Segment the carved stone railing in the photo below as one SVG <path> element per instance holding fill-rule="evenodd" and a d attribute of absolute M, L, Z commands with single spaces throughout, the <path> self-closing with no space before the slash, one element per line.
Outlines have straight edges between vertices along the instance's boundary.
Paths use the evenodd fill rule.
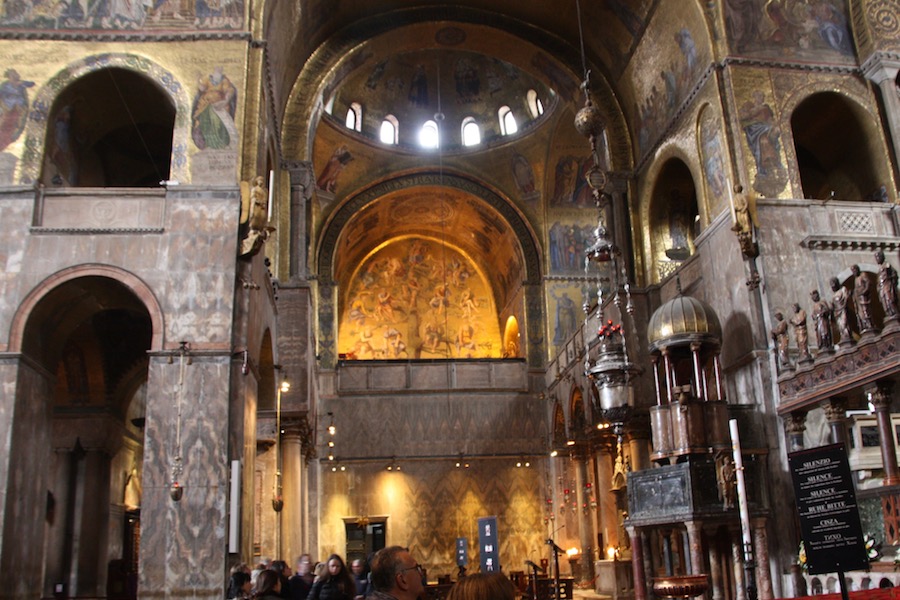
<path fill-rule="evenodd" d="M 34 231 L 99 233 L 106 232 L 157 232 L 163 229 L 166 210 L 166 188 L 72 188 L 47 190 L 42 188 L 36 192 L 34 215 L 32 227 Z"/>

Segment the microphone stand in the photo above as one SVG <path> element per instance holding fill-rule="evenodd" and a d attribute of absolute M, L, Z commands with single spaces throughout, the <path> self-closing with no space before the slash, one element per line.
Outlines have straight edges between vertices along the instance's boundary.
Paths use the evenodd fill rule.
<path fill-rule="evenodd" d="M 559 560 L 559 556 L 560 552 L 563 552 L 563 549 L 556 545 L 552 538 L 549 538 L 546 543 L 551 546 L 553 552 L 554 568 L 554 592 L 553 597 L 557 600 L 559 600 L 560 583 Z"/>
<path fill-rule="evenodd" d="M 537 581 L 539 568 L 543 572 L 544 570 L 540 568 L 537 564 L 529 560 L 525 563 L 531 567 L 532 571 L 531 583 L 532 593 L 532 600 L 538 600 Z"/>

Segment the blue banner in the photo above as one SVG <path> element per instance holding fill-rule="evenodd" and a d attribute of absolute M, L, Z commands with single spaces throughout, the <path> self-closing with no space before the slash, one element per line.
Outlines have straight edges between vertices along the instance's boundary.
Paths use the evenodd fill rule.
<path fill-rule="evenodd" d="M 456 539 L 456 562 L 457 566 L 463 566 L 467 565 L 468 561 L 467 550 L 467 537 L 460 537 Z"/>
<path fill-rule="evenodd" d="M 480 561 L 481 572 L 486 573 L 500 571 L 499 550 L 499 541 L 496 524 L 497 519 L 494 515 L 490 517 L 483 517 L 478 519 L 479 537 Z"/>

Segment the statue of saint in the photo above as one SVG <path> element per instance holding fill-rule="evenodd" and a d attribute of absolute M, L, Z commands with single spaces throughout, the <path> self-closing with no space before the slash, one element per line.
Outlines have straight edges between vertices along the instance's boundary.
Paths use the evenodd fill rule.
<path fill-rule="evenodd" d="M 771 331 L 772 337 L 775 343 L 778 362 L 778 366 L 783 369 L 787 369 L 791 368 L 788 353 L 789 340 L 787 331 L 788 329 L 788 322 L 784 320 L 783 314 L 779 311 L 774 314 L 775 324 Z"/>
<path fill-rule="evenodd" d="M 878 293 L 885 315 L 885 320 L 897 319 L 900 314 L 898 310 L 897 292 L 898 274 L 896 270 L 886 261 L 883 251 L 879 250 L 875 254 L 876 263 L 879 265 L 878 278 Z"/>
<path fill-rule="evenodd" d="M 265 185 L 265 180 L 262 176 L 258 176 L 253 179 L 247 192 L 247 182 L 242 182 L 242 223 L 245 214 L 248 227 L 246 235 L 241 242 L 240 255 L 245 256 L 256 254 L 268 237 L 271 231 L 276 230 L 268 224 L 268 191 Z"/>
<path fill-rule="evenodd" d="M 834 294 L 832 300 L 832 313 L 839 335 L 839 344 L 843 346 L 853 345 L 853 340 L 849 323 L 848 311 L 847 310 L 850 298 L 850 294 L 847 288 L 841 285 L 839 281 L 835 276 L 830 279 L 830 285 Z"/>
<path fill-rule="evenodd" d="M 808 339 L 807 316 L 806 311 L 802 309 L 798 303 L 794 303 L 792 307 L 795 315 L 790 319 L 794 332 L 795 339 L 799 350 L 799 362 L 802 363 L 813 361 L 809 351 Z"/>
<path fill-rule="evenodd" d="M 814 322 L 818 347 L 820 352 L 829 352 L 833 350 L 833 344 L 832 323 L 833 313 L 832 308 L 828 301 L 821 298 L 819 294 L 818 290 L 814 290 L 809 294 L 813 303 L 811 311 L 811 316 Z"/>
<path fill-rule="evenodd" d="M 873 321 L 871 303 L 871 281 L 867 273 L 863 272 L 858 265 L 855 264 L 850 267 L 854 277 L 854 284 L 853 295 L 860 333 L 877 331 Z"/>

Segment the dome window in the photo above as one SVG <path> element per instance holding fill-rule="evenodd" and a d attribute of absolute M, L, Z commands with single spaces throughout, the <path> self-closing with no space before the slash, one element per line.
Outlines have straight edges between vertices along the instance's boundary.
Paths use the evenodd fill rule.
<path fill-rule="evenodd" d="M 516 133 L 518 129 L 515 117 L 508 106 L 504 106 L 499 109 L 498 114 L 500 122 L 501 132 L 504 135 L 511 135 Z"/>
<path fill-rule="evenodd" d="M 463 120 L 462 127 L 462 138 L 464 146 L 473 146 L 481 143 L 481 133 L 478 125 L 473 117 L 467 117 Z"/>
<path fill-rule="evenodd" d="M 529 89 L 527 93 L 527 102 L 533 118 L 536 118 L 543 114 L 544 110 L 542 102 L 534 89 Z"/>
<path fill-rule="evenodd" d="M 353 102 L 348 109 L 345 121 L 345 124 L 347 128 L 361 133 L 362 119 L 362 107 L 358 102 Z"/>
<path fill-rule="evenodd" d="M 419 143 L 423 148 L 434 149 L 439 148 L 439 131 L 436 121 L 430 120 L 425 122 L 420 131 L 419 138 Z"/>
<path fill-rule="evenodd" d="M 384 143 L 393 145 L 398 143 L 398 137 L 399 121 L 392 115 L 387 115 L 382 122 L 379 137 L 380 141 Z"/>

